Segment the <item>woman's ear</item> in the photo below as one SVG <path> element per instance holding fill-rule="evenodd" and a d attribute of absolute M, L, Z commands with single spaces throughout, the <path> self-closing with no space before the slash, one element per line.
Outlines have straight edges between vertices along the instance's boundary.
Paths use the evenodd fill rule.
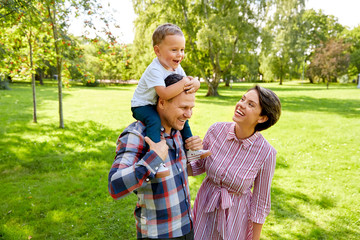
<path fill-rule="evenodd" d="M 264 116 L 260 116 L 258 120 L 258 123 L 263 123 L 267 121 L 268 119 L 268 118 L 265 114 Z"/>

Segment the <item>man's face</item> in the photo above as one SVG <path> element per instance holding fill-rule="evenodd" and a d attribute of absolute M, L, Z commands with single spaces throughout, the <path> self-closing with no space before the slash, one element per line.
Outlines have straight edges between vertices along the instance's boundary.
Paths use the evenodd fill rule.
<path fill-rule="evenodd" d="M 154 46 L 154 50 L 160 62 L 164 68 L 170 71 L 174 71 L 179 65 L 183 59 L 184 57 L 185 42 L 185 38 L 183 36 L 175 35 L 167 35 L 160 44 Z"/>
<path fill-rule="evenodd" d="M 165 129 L 165 132 L 170 133 L 171 128 L 178 130 L 182 130 L 186 121 L 191 118 L 192 114 L 192 110 L 195 105 L 195 93 L 189 94 L 183 92 L 170 100 L 165 100 L 159 99 L 159 107 L 160 109 L 159 114 L 161 119 L 162 125 Z"/>

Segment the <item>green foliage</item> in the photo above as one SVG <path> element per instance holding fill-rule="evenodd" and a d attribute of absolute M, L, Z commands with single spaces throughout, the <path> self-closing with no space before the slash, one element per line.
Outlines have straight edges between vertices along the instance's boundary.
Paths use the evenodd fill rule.
<path fill-rule="evenodd" d="M 232 74 L 241 75 L 252 74 L 258 75 L 254 67 L 253 61 L 257 62 L 256 55 L 254 50 L 257 46 L 257 39 L 259 35 L 258 14 L 264 1 L 191 1 L 138 1 L 134 0 L 135 11 L 139 16 L 135 22 L 136 32 L 134 44 L 136 53 L 139 52 L 145 53 L 145 58 L 143 55 L 135 54 L 140 60 L 135 59 L 135 65 L 140 67 L 142 73 L 145 70 L 146 64 L 150 62 L 152 49 L 150 44 L 151 40 L 151 35 L 156 26 L 166 22 L 170 22 L 179 25 L 185 34 L 186 42 L 186 56 L 183 65 L 187 74 L 202 77 L 208 86 L 208 91 L 207 95 L 218 95 L 217 88 L 221 78 Z M 249 71 L 244 73 L 232 69 L 238 68 L 244 64 Z"/>
<path fill-rule="evenodd" d="M 343 74 L 347 71 L 349 65 L 350 59 L 350 54 L 346 52 L 349 47 L 349 44 L 344 44 L 342 40 L 343 39 L 337 40 L 332 39 L 325 44 L 315 49 L 315 52 L 311 59 L 311 63 L 309 66 L 307 74 L 312 78 L 318 77 L 327 80 L 327 87 L 330 82 Z"/>
<path fill-rule="evenodd" d="M 130 101 L 136 85 L 125 85 L 118 87 L 94 88 L 75 87 L 64 90 L 64 114 L 71 119 L 64 130 L 56 126 L 57 110 L 56 86 L 38 86 L 39 124 L 32 124 L 31 89 L 25 84 L 12 84 L 13 91 L 0 91 L 0 183 L 2 187 L 0 194 L 0 234 L 3 239 L 84 239 L 137 239 L 133 211 L 137 200 L 134 194 L 115 202 L 109 195 L 107 189 L 107 175 L 113 161 L 116 139 L 123 129 L 134 120 L 131 116 Z M 358 146 L 360 106 L 359 90 L 353 84 L 345 85 L 335 84 L 327 91 L 322 84 L 298 84 L 294 82 L 284 82 L 283 86 L 273 83 L 261 85 L 271 89 L 277 93 L 282 103 L 282 116 L 276 125 L 262 133 L 277 151 L 277 163 L 272 186 L 272 209 L 262 229 L 262 239 L 267 240 L 281 239 L 286 240 L 319 239 L 356 240 L 360 234 L 360 226 L 358 221 L 360 217 L 359 158 L 360 151 Z M 220 97 L 204 97 L 208 87 L 203 85 L 197 94 L 193 117 L 190 122 L 193 133 L 203 138 L 209 126 L 218 121 L 231 121 L 235 105 L 243 92 L 254 85 L 247 83 L 235 83 L 232 89 L 219 86 Z M 193 202 L 204 176 L 190 177 L 190 186 Z"/>
<path fill-rule="evenodd" d="M 357 73 L 360 73 L 360 24 L 359 26 L 352 29 L 353 30 L 347 30 L 347 28 L 344 32 L 344 36 L 345 42 L 351 44 L 350 51 L 349 51 L 351 55 L 350 56 L 350 70 L 351 68 L 351 67 L 355 67 L 357 69 Z"/>

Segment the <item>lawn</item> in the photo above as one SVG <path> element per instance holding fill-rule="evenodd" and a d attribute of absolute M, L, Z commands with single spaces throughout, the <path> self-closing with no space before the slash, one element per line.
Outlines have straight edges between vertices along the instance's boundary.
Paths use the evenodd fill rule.
<path fill-rule="evenodd" d="M 115 202 L 107 193 L 107 175 L 114 157 L 116 138 L 126 126 L 132 122 L 130 102 L 135 85 L 126 85 L 94 88 L 74 87 L 64 90 L 64 109 L 65 129 L 59 129 L 57 94 L 57 87 L 52 85 L 37 86 L 38 124 L 32 122 L 32 100 L 31 85 L 13 83 L 11 91 L 0 91 L 0 215 L 0 239 L 137 239 L 133 214 L 136 196 L 132 195 Z M 272 186 L 272 209 L 263 228 L 262 239 L 347 239 L 358 239 L 360 234 L 360 90 L 354 85 L 332 84 L 327 91 L 326 86 L 285 82 L 282 87 L 275 83 L 260 84 L 275 91 L 282 101 L 283 111 L 279 123 L 262 133 L 277 150 L 277 164 Z M 218 121 L 231 121 L 235 104 L 243 92 L 254 84 L 248 83 L 236 83 L 232 89 L 219 87 L 220 97 L 204 97 L 206 90 L 205 85 L 197 92 L 196 105 L 190 124 L 194 134 L 203 137 L 211 124 Z M 190 177 L 191 195 L 193 200 L 204 176 Z"/>

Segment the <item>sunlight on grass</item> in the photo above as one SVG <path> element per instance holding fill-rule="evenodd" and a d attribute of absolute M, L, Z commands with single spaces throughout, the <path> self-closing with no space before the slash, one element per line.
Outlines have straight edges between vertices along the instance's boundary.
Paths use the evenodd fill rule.
<path fill-rule="evenodd" d="M 108 172 L 114 159 L 116 139 L 123 129 L 135 120 L 131 117 L 130 104 L 135 85 L 129 85 L 93 88 L 75 87 L 64 90 L 64 109 L 65 129 L 58 129 L 58 113 L 57 90 L 55 86 L 37 86 L 38 124 L 32 122 L 32 98 L 30 85 L 13 85 L 11 91 L 0 91 L 0 170 L 1 174 L 0 209 L 2 216 L 0 220 L 0 239 L 27 239 L 31 236 L 35 239 L 137 239 L 133 213 L 137 199 L 134 193 L 116 202 L 108 195 L 107 182 Z M 353 85 L 331 84 L 329 91 L 323 84 L 315 85 L 285 82 L 283 86 L 273 83 L 260 84 L 275 91 L 280 97 L 282 104 L 282 114 L 278 124 L 262 133 L 277 151 L 277 162 L 272 187 L 272 207 L 263 229 L 262 240 L 325 239 L 357 239 L 360 234 L 360 160 L 359 138 L 360 134 L 360 91 Z M 190 123 L 193 134 L 203 138 L 209 126 L 218 121 L 231 121 L 236 103 L 244 92 L 255 84 L 249 83 L 235 83 L 232 89 L 219 86 L 220 97 L 204 97 L 207 91 L 204 85 L 197 93 L 195 106 Z M 206 174 L 189 178 L 192 204 Z"/>

